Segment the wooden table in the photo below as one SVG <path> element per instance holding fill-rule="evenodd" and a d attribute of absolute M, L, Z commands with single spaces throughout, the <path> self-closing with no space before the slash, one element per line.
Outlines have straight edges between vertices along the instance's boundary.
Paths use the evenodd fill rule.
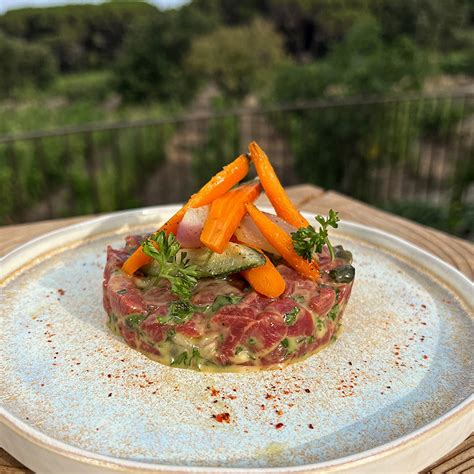
<path fill-rule="evenodd" d="M 333 191 L 328 191 L 309 185 L 300 185 L 288 188 L 288 193 L 299 209 L 317 213 L 327 214 L 330 208 L 338 210 L 342 218 L 367 225 L 387 231 L 417 245 L 444 260 L 474 280 L 474 245 L 466 241 L 460 239 L 379 210 Z M 46 221 L 37 223 L 0 227 L 0 256 L 22 243 L 34 237 L 58 228 L 91 218 L 88 216 L 71 218 Z M 474 433 L 468 439 L 446 456 L 422 471 L 424 473 L 439 473 L 443 472 L 458 473 L 474 473 Z M 8 454 L 0 448 L 0 474 L 31 472 Z M 257 204 L 268 205 L 266 198 L 261 198 Z"/>

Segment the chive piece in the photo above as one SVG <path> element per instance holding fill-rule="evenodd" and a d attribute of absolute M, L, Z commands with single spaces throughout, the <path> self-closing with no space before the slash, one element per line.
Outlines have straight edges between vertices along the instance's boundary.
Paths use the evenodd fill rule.
<path fill-rule="evenodd" d="M 295 306 L 292 310 L 286 313 L 285 313 L 283 318 L 286 325 L 290 326 L 294 324 L 297 316 L 301 309 L 297 306 Z"/>
<path fill-rule="evenodd" d="M 328 318 L 334 321 L 336 320 L 339 309 L 339 305 L 337 304 L 335 304 L 328 314 Z"/>
<path fill-rule="evenodd" d="M 146 319 L 146 315 L 142 314 L 133 314 L 129 316 L 125 319 L 125 323 L 128 328 L 132 330 L 134 330 Z"/>

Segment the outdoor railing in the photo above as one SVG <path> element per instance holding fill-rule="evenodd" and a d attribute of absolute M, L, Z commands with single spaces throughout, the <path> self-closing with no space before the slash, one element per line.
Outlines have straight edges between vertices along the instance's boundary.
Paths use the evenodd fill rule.
<path fill-rule="evenodd" d="M 240 109 L 216 113 L 197 113 L 192 116 L 124 123 L 94 125 L 20 134 L 0 137 L 0 224 L 108 211 L 148 205 L 182 201 L 204 183 L 215 170 L 246 149 L 248 142 L 254 140 L 260 143 L 270 157 L 284 185 L 311 183 L 335 190 L 428 224 L 468 237 L 474 235 L 474 147 L 473 140 L 474 118 L 474 93 L 443 96 L 360 99 L 309 102 L 269 107 Z"/>

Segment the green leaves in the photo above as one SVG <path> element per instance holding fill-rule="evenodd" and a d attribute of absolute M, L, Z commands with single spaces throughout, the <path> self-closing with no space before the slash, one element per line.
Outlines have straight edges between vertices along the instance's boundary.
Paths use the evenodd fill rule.
<path fill-rule="evenodd" d="M 292 233 L 293 246 L 298 255 L 311 262 L 314 254 L 322 251 L 324 245 L 327 245 L 329 251 L 332 259 L 334 259 L 334 250 L 328 238 L 328 227 L 337 228 L 340 220 L 336 211 L 330 209 L 329 214 L 327 218 L 321 215 L 316 215 L 315 218 L 320 225 L 319 231 L 316 231 L 314 227 L 310 225 L 305 228 L 300 228 L 295 232 Z"/>
<path fill-rule="evenodd" d="M 172 232 L 167 237 L 164 231 L 159 231 L 142 243 L 143 252 L 154 259 L 159 263 L 159 272 L 156 279 L 167 279 L 171 285 L 171 292 L 185 300 L 189 299 L 193 290 L 197 283 L 198 269 L 195 265 L 190 265 L 185 252 L 182 252 L 179 257 L 177 255 L 181 248 L 180 244 L 176 239 Z"/>
<path fill-rule="evenodd" d="M 188 321 L 192 317 L 195 312 L 200 310 L 200 308 L 195 306 L 189 302 L 179 300 L 181 301 L 175 301 L 170 304 L 169 309 L 167 314 L 163 316 L 160 316 L 156 319 L 162 324 L 182 324 Z"/>
<path fill-rule="evenodd" d="M 237 295 L 218 295 L 215 299 L 211 307 L 211 311 L 214 312 L 220 309 L 221 307 L 232 304 L 236 304 L 240 302 L 243 298 L 243 296 Z"/>
<path fill-rule="evenodd" d="M 284 314 L 283 318 L 286 325 L 290 326 L 294 324 L 296 320 L 296 318 L 300 311 L 300 308 L 296 305 L 293 309 L 288 312 Z"/>
<path fill-rule="evenodd" d="M 128 328 L 132 330 L 136 329 L 142 322 L 146 319 L 147 315 L 141 314 L 131 314 L 133 315 L 129 315 L 125 320 L 125 323 Z"/>
<path fill-rule="evenodd" d="M 190 367 L 192 365 L 199 366 L 200 361 L 202 358 L 198 349 L 194 347 L 190 355 L 187 351 L 184 351 L 174 358 L 172 362 L 171 361 L 171 366 L 186 366 Z"/>

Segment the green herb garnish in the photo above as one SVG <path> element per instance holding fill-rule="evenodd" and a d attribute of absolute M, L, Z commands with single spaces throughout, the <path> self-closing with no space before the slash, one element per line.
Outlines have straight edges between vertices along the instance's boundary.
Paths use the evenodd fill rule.
<path fill-rule="evenodd" d="M 305 297 L 301 295 L 294 295 L 293 294 L 292 299 L 298 303 L 300 303 L 300 304 L 305 302 Z"/>
<path fill-rule="evenodd" d="M 250 345 L 255 345 L 257 341 L 256 340 L 255 338 L 251 337 L 250 337 L 247 339 L 247 343 Z"/>
<path fill-rule="evenodd" d="M 240 302 L 243 298 L 243 296 L 237 295 L 218 295 L 215 299 L 211 307 L 211 311 L 214 312 L 218 310 L 222 307 L 227 305 L 236 304 Z"/>
<path fill-rule="evenodd" d="M 125 323 L 128 328 L 132 330 L 136 329 L 136 327 L 140 325 L 146 318 L 146 315 L 142 314 L 133 314 L 129 316 L 125 319 Z"/>
<path fill-rule="evenodd" d="M 171 365 L 173 366 L 182 365 L 187 366 L 191 366 L 195 360 L 196 366 L 199 362 L 200 357 L 201 358 L 199 350 L 197 348 L 193 348 L 191 355 L 189 355 L 187 351 L 180 353 L 177 357 L 172 359 Z"/>
<path fill-rule="evenodd" d="M 242 353 L 243 347 L 239 346 L 238 346 L 235 350 L 235 355 L 238 355 L 241 351 Z"/>
<path fill-rule="evenodd" d="M 185 351 L 181 353 L 175 358 L 173 358 L 173 360 L 171 363 L 172 366 L 179 365 L 187 365 L 188 355 L 189 354 Z"/>
<path fill-rule="evenodd" d="M 194 313 L 200 309 L 189 302 L 179 300 L 181 301 L 174 301 L 170 304 L 167 315 L 162 316 L 158 316 L 157 320 L 162 324 L 182 324 L 188 321 L 192 317 Z"/>
<path fill-rule="evenodd" d="M 337 314 L 339 310 L 339 305 L 337 304 L 332 307 L 328 314 L 328 318 L 334 321 L 336 320 Z"/>
<path fill-rule="evenodd" d="M 172 232 L 167 237 L 164 231 L 159 231 L 142 243 L 143 252 L 157 261 L 159 265 L 159 272 L 155 279 L 166 279 L 170 282 L 172 293 L 185 300 L 189 299 L 193 290 L 197 283 L 197 277 L 199 273 L 198 268 L 194 265 L 189 264 L 186 252 L 182 252 L 179 257 L 177 255 L 181 248 L 180 244 Z"/>
<path fill-rule="evenodd" d="M 311 262 L 315 253 L 320 253 L 322 250 L 324 245 L 327 245 L 331 258 L 334 259 L 334 249 L 328 238 L 328 227 L 337 228 L 339 220 L 338 213 L 331 209 L 330 208 L 328 219 L 321 215 L 316 215 L 315 218 L 320 225 L 319 231 L 316 231 L 314 227 L 310 225 L 306 227 L 300 227 L 297 231 L 292 233 L 293 246 L 297 254 L 299 255 L 308 261 Z"/>
<path fill-rule="evenodd" d="M 286 325 L 290 326 L 294 324 L 296 320 L 296 318 L 300 311 L 300 307 L 295 306 L 293 309 L 288 312 L 284 314 L 283 318 Z"/>
<path fill-rule="evenodd" d="M 284 348 L 288 348 L 289 346 L 289 340 L 286 338 L 281 341 L 281 344 Z"/>

